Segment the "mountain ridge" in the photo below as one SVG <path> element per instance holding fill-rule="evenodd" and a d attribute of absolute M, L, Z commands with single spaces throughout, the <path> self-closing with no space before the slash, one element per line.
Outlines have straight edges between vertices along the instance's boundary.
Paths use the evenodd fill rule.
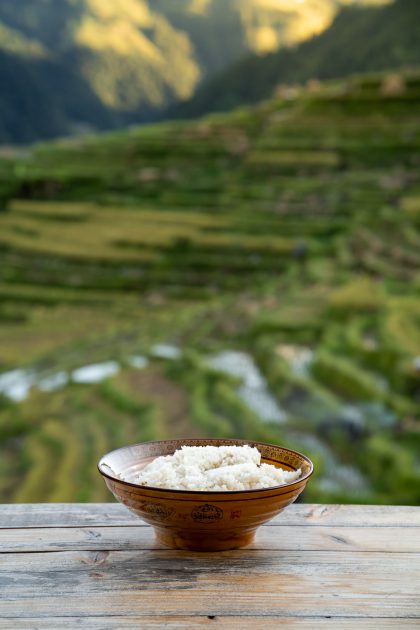
<path fill-rule="evenodd" d="M 304 83 L 311 79 L 333 79 L 364 72 L 388 70 L 420 65 L 420 41 L 418 37 L 418 25 L 420 21 L 420 4 L 414 0 L 397 0 L 383 7 L 362 7 L 355 5 L 342 8 L 329 28 L 319 35 L 302 43 L 297 47 L 278 51 L 265 56 L 250 56 L 201 86 L 189 101 L 177 105 L 166 114 L 169 118 L 197 117 L 211 112 L 226 111 L 243 104 L 253 103 L 270 96 L 278 85 Z"/>
<path fill-rule="evenodd" d="M 0 143 L 24 143 L 82 132 L 116 128 L 155 120 L 170 106 L 190 98 L 202 82 L 253 51 L 260 53 L 299 41 L 326 28 L 339 6 L 349 0 L 308 0 L 305 4 L 283 0 L 170 0 L 106 0 L 19 0 L 19 12 L 15 0 L 0 0 L 0 52 L 3 56 L 0 71 Z M 70 96 L 63 99 L 61 91 Z"/>

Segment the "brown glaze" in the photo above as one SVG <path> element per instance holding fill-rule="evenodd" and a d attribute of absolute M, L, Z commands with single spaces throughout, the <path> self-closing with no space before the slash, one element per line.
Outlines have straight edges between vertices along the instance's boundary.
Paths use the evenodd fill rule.
<path fill-rule="evenodd" d="M 306 456 L 280 446 L 243 440 L 227 439 L 186 439 L 181 439 L 139 444 L 118 449 L 106 455 L 100 460 L 98 467 L 108 487 L 117 500 L 154 527 L 157 540 L 166 546 L 197 551 L 217 551 L 239 548 L 251 543 L 258 527 L 278 514 L 288 505 L 294 502 L 304 489 L 313 471 L 313 464 Z M 134 481 L 139 471 L 158 456 L 172 454 L 183 445 L 192 446 L 245 445 L 256 446 L 262 455 L 262 461 L 289 470 L 302 469 L 302 476 L 295 482 L 271 488 L 248 491 L 222 492 L 204 492 L 162 489 L 138 485 Z"/>

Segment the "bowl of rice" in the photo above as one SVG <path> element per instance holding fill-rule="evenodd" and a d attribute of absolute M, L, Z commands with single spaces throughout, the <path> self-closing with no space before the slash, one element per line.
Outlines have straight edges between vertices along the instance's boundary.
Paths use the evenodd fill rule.
<path fill-rule="evenodd" d="M 234 439 L 193 439 L 189 438 L 136 444 L 118 449 L 102 457 L 98 465 L 99 471 L 115 498 L 153 527 L 158 542 L 169 547 L 197 551 L 218 551 L 239 548 L 251 543 L 259 526 L 271 519 L 296 500 L 304 489 L 313 471 L 313 463 L 304 455 L 277 445 Z"/>

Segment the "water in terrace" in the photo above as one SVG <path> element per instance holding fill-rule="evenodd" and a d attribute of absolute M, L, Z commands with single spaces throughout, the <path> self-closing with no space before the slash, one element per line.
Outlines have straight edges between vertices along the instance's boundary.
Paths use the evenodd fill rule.
<path fill-rule="evenodd" d="M 239 396 L 256 414 L 262 420 L 285 422 L 286 413 L 279 405 L 274 396 L 270 393 L 265 379 L 251 356 L 244 352 L 228 350 L 207 358 L 208 365 L 224 373 L 238 377 L 242 382 L 238 385 L 237 392 Z M 121 364 L 113 360 L 80 366 L 68 372 L 62 370 L 45 376 L 41 376 L 33 369 L 19 369 L 0 375 L 0 393 L 19 403 L 26 399 L 32 387 L 36 387 L 45 392 L 51 392 L 65 386 L 70 382 L 87 385 L 100 382 L 117 374 L 121 368 Z M 182 357 L 182 350 L 176 346 L 168 344 L 156 344 L 151 348 L 149 353 L 151 357 L 163 360 L 176 360 Z M 134 355 L 127 358 L 126 363 L 136 369 L 142 369 L 148 366 L 149 360 L 145 355 Z"/>
<path fill-rule="evenodd" d="M 286 420 L 286 413 L 279 405 L 274 397 L 269 391 L 266 381 L 250 354 L 243 352 L 229 350 L 220 353 L 208 359 L 208 364 L 219 371 L 239 378 L 243 382 L 237 387 L 237 392 L 240 397 L 250 409 L 252 409 L 261 420 L 265 420 L 283 422 Z"/>
<path fill-rule="evenodd" d="M 289 437 L 297 439 L 302 449 L 307 449 L 318 454 L 322 458 L 324 470 L 319 482 L 322 489 L 327 492 L 346 491 L 357 494 L 362 497 L 368 492 L 368 483 L 359 470 L 351 466 L 340 464 L 327 444 L 313 431 L 294 433 L 293 426 L 288 425 L 288 414 L 271 392 L 264 376 L 251 355 L 243 351 L 229 349 L 206 357 L 205 361 L 210 368 L 238 378 L 237 395 L 263 422 L 279 422 L 289 428 Z M 0 375 L 0 393 L 17 402 L 25 401 L 33 387 L 45 392 L 51 392 L 63 388 L 71 382 L 87 385 L 97 383 L 114 376 L 126 365 L 136 369 L 145 369 L 152 359 L 171 361 L 179 360 L 183 353 L 179 347 L 169 344 L 156 344 L 149 349 L 148 356 L 139 354 L 128 356 L 122 363 L 112 360 L 84 365 L 69 371 L 62 370 L 45 375 L 33 369 L 17 369 Z M 382 407 L 377 409 L 374 403 L 364 405 L 342 405 L 340 412 L 341 419 L 355 426 L 364 426 L 369 419 L 375 424 L 390 425 L 394 420 Z M 280 345 L 275 349 L 276 353 L 289 363 L 290 368 L 298 375 L 307 377 L 314 354 L 309 348 L 289 345 Z"/>

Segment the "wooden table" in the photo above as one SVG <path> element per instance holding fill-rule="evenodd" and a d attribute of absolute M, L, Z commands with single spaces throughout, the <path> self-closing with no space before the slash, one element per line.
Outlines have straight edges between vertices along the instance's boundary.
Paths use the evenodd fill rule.
<path fill-rule="evenodd" d="M 218 553 L 195 553 L 166 549 L 155 544 L 152 530 L 118 504 L 48 504 L 44 505 L 0 505 L 0 629 L 14 630 L 51 629 L 155 629 L 228 628 L 248 629 L 290 627 L 298 629 L 335 628 L 345 629 L 371 628 L 378 630 L 401 627 L 420 628 L 420 508 L 406 507 L 315 505 L 293 505 L 259 531 L 255 544 L 245 549 Z"/>

